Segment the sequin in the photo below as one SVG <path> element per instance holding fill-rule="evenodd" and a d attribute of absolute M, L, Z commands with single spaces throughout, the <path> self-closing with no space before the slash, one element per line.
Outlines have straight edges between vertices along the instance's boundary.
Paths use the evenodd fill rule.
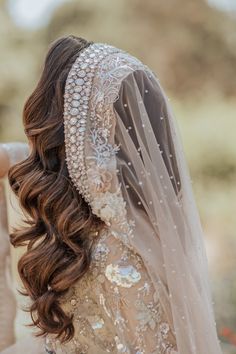
<path fill-rule="evenodd" d="M 101 329 L 104 325 L 104 321 L 101 317 L 97 316 L 93 316 L 95 317 L 88 317 L 88 319 L 91 325 L 94 330 Z"/>
<path fill-rule="evenodd" d="M 86 72 L 83 70 L 79 70 L 81 71 L 78 71 L 77 75 L 82 78 L 84 78 L 86 76 Z"/>
<path fill-rule="evenodd" d="M 81 92 L 82 90 L 82 86 L 78 86 L 77 88 L 76 86 L 74 90 L 77 94 L 77 92 Z"/>
<path fill-rule="evenodd" d="M 77 302 L 76 299 L 71 299 L 71 305 L 74 306 L 78 303 Z"/>
<path fill-rule="evenodd" d="M 87 129 L 84 127 L 79 127 L 78 130 L 79 132 L 83 132 Z"/>
<path fill-rule="evenodd" d="M 75 101 L 72 101 L 71 105 L 74 107 L 79 107 L 80 104 L 79 101 L 73 100 Z"/>
<path fill-rule="evenodd" d="M 141 279 L 141 275 L 140 274 L 132 265 L 122 266 L 110 264 L 106 267 L 105 274 L 109 281 L 113 282 L 120 286 L 128 288 L 132 286 L 136 283 Z"/>
<path fill-rule="evenodd" d="M 73 98 L 77 100 L 81 98 L 79 97 L 81 97 L 79 93 L 74 93 L 72 96 Z"/>
<path fill-rule="evenodd" d="M 77 119 L 75 118 L 71 118 L 70 120 L 70 124 L 75 125 L 77 123 Z"/>
<path fill-rule="evenodd" d="M 74 134 L 74 132 L 75 134 L 77 130 L 76 127 L 71 127 L 70 129 L 70 133 Z"/>
<path fill-rule="evenodd" d="M 77 108 L 72 108 L 70 111 L 71 114 L 73 115 L 77 115 L 79 112 Z"/>
<path fill-rule="evenodd" d="M 82 86 L 84 84 L 84 80 L 82 79 L 77 79 L 75 82 L 78 86 Z"/>

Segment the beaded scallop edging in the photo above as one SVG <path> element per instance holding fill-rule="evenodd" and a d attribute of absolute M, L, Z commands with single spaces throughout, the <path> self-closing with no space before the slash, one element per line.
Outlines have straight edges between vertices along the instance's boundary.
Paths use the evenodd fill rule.
<path fill-rule="evenodd" d="M 86 135 L 89 106 L 89 102 L 91 93 L 93 80 L 96 70 L 99 65 L 107 55 L 113 54 L 120 51 L 116 48 L 106 44 L 98 43 L 94 43 L 82 51 L 77 58 L 71 68 L 67 77 L 64 96 L 64 130 L 65 138 L 66 160 L 69 175 L 76 188 L 84 198 L 86 202 L 90 204 L 91 198 L 87 181 L 87 177 L 84 152 L 84 142 Z"/>

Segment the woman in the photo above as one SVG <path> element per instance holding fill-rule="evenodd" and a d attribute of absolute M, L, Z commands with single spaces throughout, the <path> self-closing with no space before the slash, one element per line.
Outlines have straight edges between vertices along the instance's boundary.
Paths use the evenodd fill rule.
<path fill-rule="evenodd" d="M 18 229 L 10 235 L 13 246 L 27 245 L 27 251 L 19 261 L 19 272 L 25 288 L 25 294 L 31 298 L 31 312 L 34 325 L 40 329 L 39 335 L 45 336 L 45 348 L 48 353 L 122 353 L 217 354 L 221 353 L 216 333 L 207 272 L 207 263 L 198 213 L 194 201 L 189 176 L 174 120 L 168 101 L 154 73 L 137 59 L 117 48 L 99 43 L 92 43 L 74 36 L 61 38 L 53 43 L 47 55 L 42 75 L 36 88 L 27 101 L 24 108 L 24 127 L 31 146 L 30 157 L 11 168 L 9 175 L 10 184 L 25 212 L 27 227 Z"/>

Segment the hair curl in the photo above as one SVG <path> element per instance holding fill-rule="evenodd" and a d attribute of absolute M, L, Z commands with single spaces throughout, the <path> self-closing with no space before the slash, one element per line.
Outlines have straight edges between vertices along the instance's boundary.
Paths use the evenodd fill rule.
<path fill-rule="evenodd" d="M 9 237 L 14 247 L 27 246 L 26 251 L 18 262 L 18 270 L 25 289 L 22 293 L 31 298 L 32 304 L 28 310 L 31 314 L 32 326 L 37 326 L 40 330 L 37 336 L 53 333 L 64 342 L 73 338 L 74 334 L 73 318 L 67 316 L 60 306 L 59 299 L 72 285 L 86 273 L 90 263 L 90 243 L 86 237 L 91 230 L 98 231 L 104 226 L 103 222 L 93 214 L 90 207 L 84 200 L 73 185 L 69 177 L 65 157 L 64 130 L 63 118 L 64 90 L 67 76 L 72 65 L 82 49 L 83 49 L 92 43 L 74 36 L 61 37 L 51 45 L 47 54 L 42 74 L 36 88 L 25 103 L 23 114 L 23 120 L 26 134 L 31 146 L 31 152 L 27 159 L 13 166 L 9 172 L 9 181 L 12 189 L 18 198 L 21 206 L 26 213 L 25 227 L 14 230 Z"/>

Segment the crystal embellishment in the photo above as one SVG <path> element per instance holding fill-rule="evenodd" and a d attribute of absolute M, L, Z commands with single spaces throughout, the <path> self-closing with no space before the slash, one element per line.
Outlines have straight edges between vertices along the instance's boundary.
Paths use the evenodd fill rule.
<path fill-rule="evenodd" d="M 75 107 L 79 107 L 80 103 L 79 105 L 79 101 L 74 100 L 73 102 L 72 100 L 72 106 Z"/>
<path fill-rule="evenodd" d="M 71 115 L 73 115 L 73 116 L 78 114 L 79 112 L 77 108 L 72 108 L 70 111 Z"/>
<path fill-rule="evenodd" d="M 116 265 L 110 264 L 106 267 L 105 274 L 108 280 L 122 287 L 129 288 L 135 284 L 141 279 L 141 275 L 136 269 L 133 265 L 126 265 L 128 266 L 122 265 Z"/>
<path fill-rule="evenodd" d="M 74 82 L 78 85 L 83 85 L 84 84 L 84 80 L 82 79 L 78 79 Z"/>
<path fill-rule="evenodd" d="M 86 121 L 89 107 L 88 103 L 90 99 L 93 79 L 97 68 L 104 59 L 108 53 L 111 54 L 120 51 L 116 48 L 105 44 L 95 43 L 84 49 L 82 53 L 78 56 L 69 73 L 66 81 L 64 99 L 64 122 L 65 142 L 67 167 L 71 179 L 78 190 L 87 202 L 90 204 L 91 200 L 87 178 L 84 154 L 84 143 L 86 135 Z M 77 148 L 73 145 L 76 144 Z"/>
<path fill-rule="evenodd" d="M 86 72 L 84 70 L 80 70 L 78 73 L 78 75 L 79 77 L 84 78 L 86 76 Z"/>

